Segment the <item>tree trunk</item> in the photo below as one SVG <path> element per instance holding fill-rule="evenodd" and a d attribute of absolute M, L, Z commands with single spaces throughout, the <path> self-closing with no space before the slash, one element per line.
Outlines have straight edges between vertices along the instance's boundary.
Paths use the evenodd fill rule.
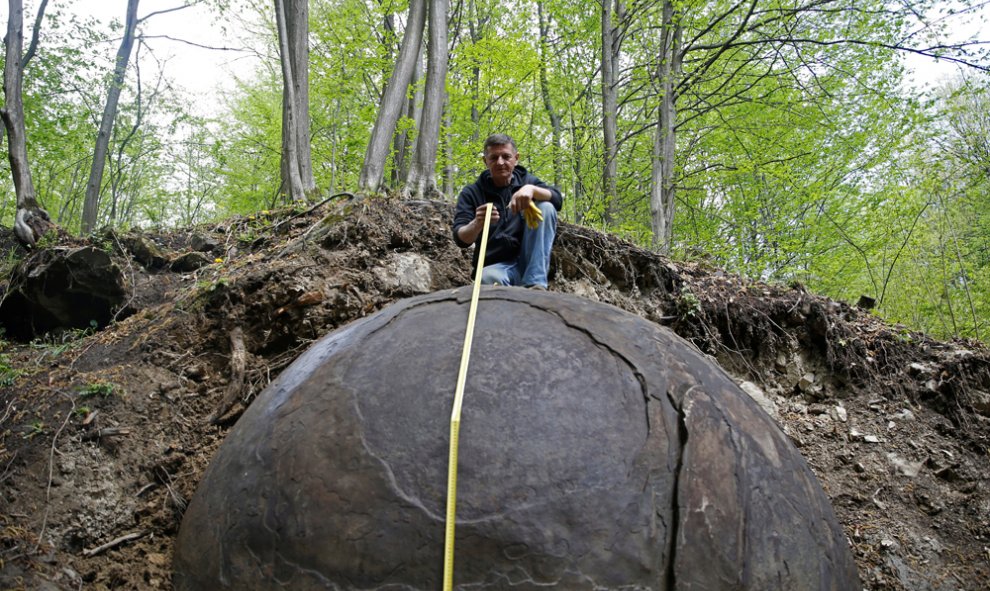
<path fill-rule="evenodd" d="M 283 79 L 282 155 L 281 166 L 283 194 L 292 201 L 303 201 L 317 190 L 312 168 L 310 144 L 310 128 L 308 105 L 308 0 L 275 0 L 276 22 L 279 40 L 279 48 Z"/>
<path fill-rule="evenodd" d="M 472 133 L 471 141 L 473 145 L 477 144 L 480 138 L 481 109 L 479 110 L 481 69 L 477 61 L 472 60 L 470 83 L 471 93 L 471 111 Z M 484 35 L 485 30 L 490 19 L 489 15 L 478 10 L 477 2 L 471 1 L 469 7 L 468 29 L 472 45 L 477 46 Z"/>
<path fill-rule="evenodd" d="M 583 222 L 585 215 L 585 209 L 583 203 L 585 191 L 583 179 L 584 179 L 584 172 L 582 155 L 584 147 L 584 142 L 579 142 L 578 133 L 578 127 L 575 121 L 573 109 L 570 112 L 570 120 L 572 155 L 572 167 L 574 179 L 573 195 L 568 199 L 572 203 L 573 211 L 573 219 L 575 223 L 580 224 Z"/>
<path fill-rule="evenodd" d="M 280 63 L 283 75 L 282 134 L 281 153 L 281 173 L 282 195 L 285 200 L 293 202 L 305 201 L 305 193 L 298 165 L 297 144 L 294 137 L 296 127 L 295 120 L 298 114 L 295 108 L 296 104 L 294 75 L 288 30 L 286 19 L 289 13 L 285 4 L 293 0 L 275 0 L 276 25 L 279 44 Z"/>
<path fill-rule="evenodd" d="M 400 133 L 396 134 L 394 140 L 394 158 L 392 172 L 392 187 L 402 186 L 408 180 L 409 163 L 413 146 L 412 133 L 410 129 L 403 129 Z M 405 116 L 413 122 L 413 129 L 418 128 L 419 116 L 417 104 L 422 97 L 422 92 L 418 89 L 408 97 L 405 107 Z M 415 87 L 420 74 L 420 51 L 417 55 L 416 62 L 410 82 L 410 87 Z"/>
<path fill-rule="evenodd" d="M 443 193 L 451 196 L 454 192 L 454 179 L 456 172 L 452 142 L 448 132 L 444 139 L 444 158 L 443 181 Z M 453 127 L 453 122 L 451 113 L 448 105 L 444 110 L 443 116 L 445 125 L 448 130 Z"/>
<path fill-rule="evenodd" d="M 393 59 L 397 44 L 396 42 L 397 34 L 395 27 L 395 15 L 390 11 L 392 10 L 391 3 L 386 7 L 384 0 L 379 0 L 379 6 L 382 8 L 387 8 L 388 12 L 383 16 L 382 21 L 383 33 L 381 41 L 386 52 L 385 57 L 385 64 L 390 63 Z M 383 80 L 389 72 L 383 63 L 382 73 Z"/>
<path fill-rule="evenodd" d="M 551 123 L 552 133 L 554 185 L 559 187 L 562 181 L 563 173 L 563 152 L 561 143 L 562 133 L 562 124 L 560 114 L 556 112 L 551 100 L 547 69 L 547 64 L 549 60 L 547 53 L 549 30 L 549 19 L 544 16 L 543 1 L 537 3 L 540 37 L 540 85 L 544 105 Z"/>
<path fill-rule="evenodd" d="M 672 228 L 675 206 L 675 187 L 676 105 L 675 87 L 681 71 L 681 27 L 679 23 L 679 15 L 673 6 L 673 0 L 665 0 L 663 7 L 663 29 L 657 74 L 661 89 L 661 102 L 659 108 L 659 118 L 655 136 L 652 169 L 650 206 L 653 235 L 653 246 L 662 253 L 669 254 L 672 242 Z"/>
<path fill-rule="evenodd" d="M 295 125 L 294 134 L 299 171 L 304 190 L 308 198 L 316 194 L 317 190 L 312 164 L 310 135 L 311 123 L 309 113 L 309 70 L 308 66 L 309 48 L 309 26 L 308 22 L 309 12 L 309 0 L 293 0 L 287 16 L 286 26 L 290 42 L 291 60 L 295 87 L 294 98 Z"/>
<path fill-rule="evenodd" d="M 8 141 L 8 155 L 16 196 L 16 208 L 14 228 L 15 235 L 25 244 L 31 246 L 53 226 L 47 212 L 38 204 L 27 157 L 25 122 L 22 95 L 22 85 L 24 68 L 33 55 L 36 46 L 41 19 L 48 0 L 42 2 L 35 25 L 31 46 L 27 54 L 22 57 L 23 41 L 23 4 L 21 0 L 9 0 L 9 10 L 5 52 L 4 77 L 4 87 L 5 105 L 0 111 Z"/>
<path fill-rule="evenodd" d="M 617 189 L 617 131 L 618 101 L 617 74 L 621 42 L 617 32 L 620 23 L 613 24 L 613 5 L 617 18 L 621 20 L 621 0 L 605 0 L 602 4 L 602 55 L 601 60 L 602 80 L 601 84 L 604 145 L 603 192 L 605 221 L 609 223 L 613 220 Z"/>
<path fill-rule="evenodd" d="M 137 13 L 139 0 L 128 0 L 124 35 L 116 55 L 114 74 L 108 92 L 107 98 L 95 144 L 93 159 L 83 207 L 82 224 L 82 232 L 86 235 L 95 229 L 97 221 L 100 196 L 106 159 L 126 70 L 133 46 L 137 22 Z"/>
<path fill-rule="evenodd" d="M 398 119 L 401 115 L 419 55 L 427 9 L 426 0 L 411 0 L 408 21 L 395 67 L 385 89 L 384 95 L 366 152 L 365 160 L 360 173 L 359 182 L 360 190 L 377 192 L 382 186 L 389 145 L 392 141 Z"/>
<path fill-rule="evenodd" d="M 125 170 L 129 164 L 131 168 L 137 168 L 137 160 L 128 158 L 125 152 L 128 145 L 136 137 L 144 118 L 144 110 L 142 100 L 142 84 L 140 68 L 140 45 L 135 56 L 135 102 L 136 110 L 133 124 L 123 137 L 116 142 L 116 156 L 109 160 L 110 169 L 111 209 L 108 218 L 110 226 L 117 226 L 123 219 L 122 215 L 123 211 L 117 208 L 120 202 L 122 184 L 125 180 Z M 158 90 L 157 87 L 150 97 L 149 102 L 153 102 Z"/>
<path fill-rule="evenodd" d="M 436 182 L 435 167 L 442 112 L 446 96 L 445 87 L 448 61 L 447 28 L 448 0 L 430 0 L 429 16 L 428 61 L 422 122 L 417 140 L 415 153 L 410 171 L 409 182 L 403 193 L 408 196 L 424 196 L 436 191 Z"/>

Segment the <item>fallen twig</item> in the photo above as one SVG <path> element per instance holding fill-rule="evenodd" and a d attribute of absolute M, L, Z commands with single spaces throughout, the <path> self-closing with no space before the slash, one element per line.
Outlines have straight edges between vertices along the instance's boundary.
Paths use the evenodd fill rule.
<path fill-rule="evenodd" d="M 3 415 L 0 419 L 0 424 L 5 423 L 11 414 L 13 410 L 16 410 L 14 405 L 17 400 L 11 399 L 8 403 Z"/>
<path fill-rule="evenodd" d="M 271 226 L 272 231 L 276 230 L 278 227 L 296 218 L 309 214 L 328 202 L 339 197 L 345 196 L 351 199 L 355 199 L 357 196 L 349 192 L 341 192 L 332 195 L 317 203 L 306 210 L 292 215 L 285 219 Z"/>
<path fill-rule="evenodd" d="M 4 483 L 8 479 L 11 477 L 12 473 L 10 468 L 17 456 L 16 450 L 11 456 L 9 460 L 5 466 L 3 471 L 0 475 L 0 484 Z"/>
<path fill-rule="evenodd" d="M 66 426 L 73 414 L 76 408 L 75 400 L 68 396 L 72 406 L 71 410 L 67 412 L 64 421 L 54 435 L 50 449 L 48 468 L 48 480 L 46 488 L 45 501 L 45 509 L 40 529 L 37 538 L 37 542 L 31 554 L 37 553 L 42 543 L 47 525 L 47 520 L 50 510 L 50 503 L 54 466 L 54 455 L 56 451 L 56 445 L 59 436 Z"/>
<path fill-rule="evenodd" d="M 147 533 L 143 531 L 137 531 L 119 537 L 111 541 L 92 549 L 84 549 L 82 553 L 85 556 L 90 557 L 95 556 L 126 542 L 134 540 L 144 536 Z"/>

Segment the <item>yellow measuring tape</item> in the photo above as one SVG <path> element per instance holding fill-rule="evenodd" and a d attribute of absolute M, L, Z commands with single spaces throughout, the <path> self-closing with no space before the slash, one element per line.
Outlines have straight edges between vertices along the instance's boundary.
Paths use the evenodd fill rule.
<path fill-rule="evenodd" d="M 454 401 L 450 422 L 450 438 L 448 468 L 447 506 L 446 517 L 444 562 L 443 591 L 453 591 L 453 567 L 456 509 L 456 497 L 459 431 L 464 390 L 472 343 L 483 268 L 492 209 L 490 202 L 487 207 L 469 313 Z"/>

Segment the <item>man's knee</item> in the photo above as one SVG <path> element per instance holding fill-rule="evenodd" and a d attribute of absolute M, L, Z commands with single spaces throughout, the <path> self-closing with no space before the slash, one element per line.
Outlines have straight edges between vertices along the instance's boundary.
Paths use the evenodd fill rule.
<path fill-rule="evenodd" d="M 544 222 L 551 219 L 555 220 L 558 216 L 558 212 L 551 202 L 547 201 L 540 202 L 536 202 L 543 215 Z"/>
<path fill-rule="evenodd" d="M 488 285 L 508 285 L 508 274 L 504 269 L 499 266 L 491 265 L 483 268 L 482 272 L 481 283 Z"/>

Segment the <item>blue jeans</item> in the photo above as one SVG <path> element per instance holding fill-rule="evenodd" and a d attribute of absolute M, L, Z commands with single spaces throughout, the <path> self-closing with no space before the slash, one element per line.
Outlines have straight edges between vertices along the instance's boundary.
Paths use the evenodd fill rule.
<path fill-rule="evenodd" d="M 532 286 L 537 285 L 545 288 L 549 285 L 547 276 L 549 268 L 551 249 L 555 238 L 557 222 L 557 212 L 551 202 L 536 202 L 543 215 L 543 221 L 534 229 L 525 227 L 518 257 L 515 261 L 498 263 L 485 266 L 482 272 L 482 284 L 510 285 Z"/>

